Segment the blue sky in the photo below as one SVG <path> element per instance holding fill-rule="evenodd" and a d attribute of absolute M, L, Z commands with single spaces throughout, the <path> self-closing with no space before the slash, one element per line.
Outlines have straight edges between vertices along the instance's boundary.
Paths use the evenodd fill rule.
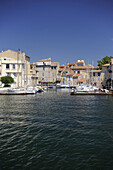
<path fill-rule="evenodd" d="M 15 51 L 19 49 L 24 52 L 31 57 L 31 62 L 38 61 L 38 60 L 51 57 L 53 62 L 58 60 L 62 64 L 66 64 L 69 62 L 75 62 L 79 59 L 84 59 L 86 63 L 92 63 L 97 64 L 97 60 L 100 60 L 107 55 L 109 56 L 113 56 L 113 0 L 9 0 L 1 0 L 0 3 L 0 52 L 3 48 L 5 50 L 10 49 Z"/>

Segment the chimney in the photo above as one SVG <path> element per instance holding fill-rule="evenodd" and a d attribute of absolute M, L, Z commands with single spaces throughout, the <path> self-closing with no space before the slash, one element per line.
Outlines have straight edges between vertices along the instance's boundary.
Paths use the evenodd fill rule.
<path fill-rule="evenodd" d="M 19 55 L 21 52 L 19 48 L 18 51 Z"/>

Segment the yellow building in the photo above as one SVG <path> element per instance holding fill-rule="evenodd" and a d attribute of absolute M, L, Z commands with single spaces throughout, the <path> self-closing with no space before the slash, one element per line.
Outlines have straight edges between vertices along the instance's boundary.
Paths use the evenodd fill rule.
<path fill-rule="evenodd" d="M 33 86 L 38 84 L 38 72 L 36 67 L 36 63 L 35 62 L 30 64 L 30 68 L 28 70 L 28 76 L 29 82 L 29 86 Z"/>

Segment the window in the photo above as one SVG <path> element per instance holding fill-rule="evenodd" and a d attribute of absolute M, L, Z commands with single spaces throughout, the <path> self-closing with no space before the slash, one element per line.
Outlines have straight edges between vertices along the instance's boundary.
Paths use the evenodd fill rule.
<path fill-rule="evenodd" d="M 30 69 L 34 68 L 32 67 L 34 66 L 30 65 Z"/>
<path fill-rule="evenodd" d="M 42 77 L 44 77 L 44 73 L 42 73 Z"/>
<path fill-rule="evenodd" d="M 13 64 L 13 69 L 15 69 L 15 64 Z"/>
<path fill-rule="evenodd" d="M 95 77 L 95 73 L 93 73 L 94 78 Z"/>
<path fill-rule="evenodd" d="M 11 74 L 9 73 L 7 73 L 7 76 L 11 76 Z"/>
<path fill-rule="evenodd" d="M 9 69 L 9 64 L 6 64 L 6 69 Z"/>
<path fill-rule="evenodd" d="M 9 60 L 11 59 L 5 58 L 3 59 L 5 60 Z"/>
<path fill-rule="evenodd" d="M 43 67 L 43 70 L 45 70 L 45 67 Z"/>
<path fill-rule="evenodd" d="M 77 71 L 78 75 L 80 72 L 81 71 Z"/>
<path fill-rule="evenodd" d="M 56 69 L 56 66 L 54 66 L 54 69 Z"/>
<path fill-rule="evenodd" d="M 53 70 L 53 67 L 50 68 Z"/>
<path fill-rule="evenodd" d="M 87 75 L 85 75 L 86 80 L 87 79 Z"/>
<path fill-rule="evenodd" d="M 99 77 L 101 74 L 100 72 L 97 73 Z"/>
<path fill-rule="evenodd" d="M 13 73 L 13 76 L 16 77 L 16 73 Z"/>

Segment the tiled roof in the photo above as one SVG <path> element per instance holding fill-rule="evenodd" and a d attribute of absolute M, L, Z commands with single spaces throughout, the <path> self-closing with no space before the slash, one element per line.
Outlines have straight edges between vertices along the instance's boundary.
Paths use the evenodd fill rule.
<path fill-rule="evenodd" d="M 18 54 L 17 53 L 21 54 L 25 52 L 18 51 L 14 51 L 9 49 L 5 51 L 2 51 L 2 53 L 8 53 L 9 52 L 14 53 Z M 30 57 L 29 56 L 25 54 L 26 56 L 26 57 L 30 59 Z"/>
<path fill-rule="evenodd" d="M 51 62 L 51 66 L 55 66 L 59 65 L 59 62 Z"/>
<path fill-rule="evenodd" d="M 34 63 L 30 63 L 30 65 L 34 65 L 38 62 L 32 62 Z"/>
<path fill-rule="evenodd" d="M 5 51 L 2 51 L 2 53 L 11 52 L 17 53 L 17 51 L 14 51 L 9 49 Z"/>
<path fill-rule="evenodd" d="M 80 79 L 78 82 L 88 81 L 86 80 L 88 79 L 82 78 L 84 79 Z"/>
<path fill-rule="evenodd" d="M 59 68 L 64 68 L 66 66 L 64 65 L 60 65 Z"/>
<path fill-rule="evenodd" d="M 95 69 L 99 69 L 101 67 L 97 66 L 95 67 L 93 68 Z"/>
<path fill-rule="evenodd" d="M 72 70 L 77 69 L 87 69 L 87 66 L 74 66 L 72 69 Z"/>
<path fill-rule="evenodd" d="M 72 68 L 73 70 L 76 69 L 82 69 L 80 70 L 84 69 L 82 70 L 86 69 L 84 70 L 94 68 L 92 65 L 86 65 L 84 66 L 75 66 Z"/>
<path fill-rule="evenodd" d="M 89 72 L 101 72 L 103 70 L 92 70 Z"/>
<path fill-rule="evenodd" d="M 89 72 L 85 70 L 81 70 L 81 72 L 87 73 Z"/>
<path fill-rule="evenodd" d="M 67 68 L 63 69 L 63 73 L 64 72 L 70 71 L 70 68 Z"/>
<path fill-rule="evenodd" d="M 109 63 L 107 64 L 101 65 L 104 66 L 109 66 L 110 64 Z"/>
<path fill-rule="evenodd" d="M 58 71 L 62 71 L 64 70 L 60 68 Z"/>
<path fill-rule="evenodd" d="M 73 76 L 75 74 L 73 73 L 67 73 L 67 76 Z"/>
<path fill-rule="evenodd" d="M 51 61 L 51 58 L 47 58 L 47 59 L 40 60 L 37 62 L 47 61 Z"/>
<path fill-rule="evenodd" d="M 37 64 L 37 62 L 33 62 L 33 64 Z"/>
<path fill-rule="evenodd" d="M 82 74 L 74 74 L 73 77 L 78 77 Z"/>
<path fill-rule="evenodd" d="M 30 58 L 27 54 L 26 57 L 28 57 L 30 60 Z"/>
<path fill-rule="evenodd" d="M 69 66 L 73 65 L 74 67 L 75 63 L 68 63 L 68 67 Z"/>

